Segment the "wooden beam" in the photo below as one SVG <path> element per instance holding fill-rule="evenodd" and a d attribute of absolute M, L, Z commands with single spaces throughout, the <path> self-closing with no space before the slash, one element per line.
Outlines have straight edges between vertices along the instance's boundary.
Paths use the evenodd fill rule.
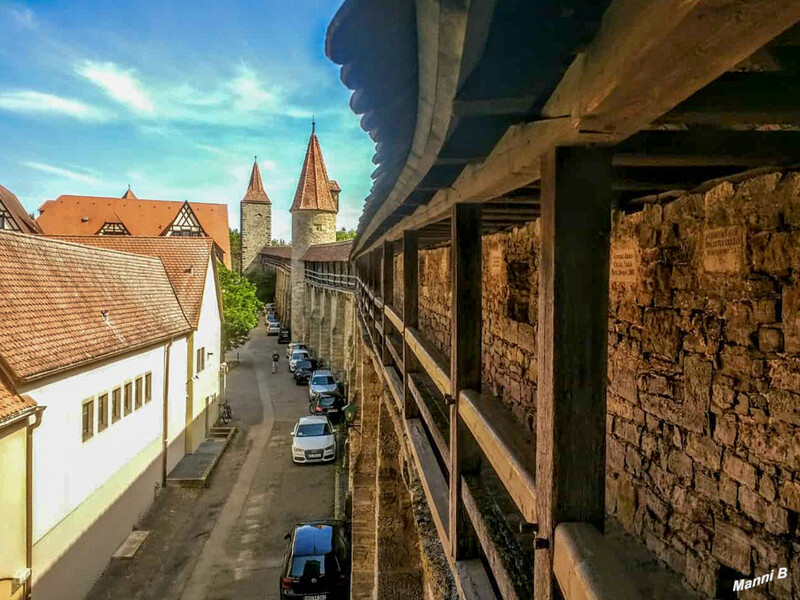
<path fill-rule="evenodd" d="M 391 305 L 385 303 L 384 310 L 386 316 L 402 337 L 403 333 L 404 326 L 402 318 L 395 310 Z"/>
<path fill-rule="evenodd" d="M 402 384 L 400 377 L 396 369 L 390 365 L 386 365 L 382 365 L 382 371 L 384 374 L 385 380 L 398 410 L 401 410 L 402 406 L 401 402 Z"/>
<path fill-rule="evenodd" d="M 607 348 L 611 190 L 612 173 L 610 152 L 600 148 L 558 147 L 542 158 L 541 255 L 539 277 L 538 358 L 539 372 L 537 396 L 536 483 L 540 542 L 535 550 L 534 573 L 534 597 L 540 600 L 553 599 L 553 530 L 562 521 L 585 521 L 602 531 L 604 518 Z"/>
<path fill-rule="evenodd" d="M 357 255 L 385 239 L 398 239 L 405 228 L 419 228 L 446 215 L 454 203 L 479 202 L 499 196 L 539 179 L 539 160 L 544 153 L 557 145 L 597 143 L 617 143 L 655 120 L 745 58 L 800 19 L 800 3 L 793 0 L 663 0 L 614 0 L 604 15 L 599 30 L 585 51 L 574 60 L 542 111 L 542 120 L 510 127 L 484 162 L 467 166 L 449 188 L 439 190 L 430 201 L 370 243 L 368 235 L 361 235 L 355 250 Z M 370 233 L 384 218 L 376 214 L 370 222 Z"/>
<path fill-rule="evenodd" d="M 409 379 L 409 390 L 418 408 L 419 415 L 426 424 L 431 437 L 436 445 L 443 460 L 449 471 L 450 454 L 447 442 L 435 421 L 426 399 L 423 395 L 424 393 L 417 382 L 418 374 L 412 373 Z"/>
<path fill-rule="evenodd" d="M 410 374 L 420 368 L 419 362 L 410 347 L 406 334 L 407 328 L 416 328 L 418 324 L 419 291 L 418 270 L 418 236 L 416 230 L 408 230 L 403 233 L 402 247 L 403 265 L 403 305 L 402 309 L 403 327 L 401 331 L 403 338 L 403 396 L 404 418 L 419 417 L 419 410 L 412 397 Z"/>
<path fill-rule="evenodd" d="M 385 347 L 388 351 L 393 360 L 395 366 L 402 374 L 403 370 L 403 361 L 401 356 L 397 349 L 396 349 L 392 340 L 393 336 L 388 334 L 384 336 Z M 400 385 L 401 389 L 404 386 Z"/>
<path fill-rule="evenodd" d="M 443 546 L 446 548 L 448 544 L 449 518 L 448 509 L 448 489 L 447 482 L 441 470 L 425 433 L 424 427 L 419 419 L 413 418 L 405 421 L 407 431 L 411 445 L 412 454 L 419 472 L 421 481 L 436 528 Z"/>
<path fill-rule="evenodd" d="M 478 471 L 480 467 L 480 452 L 474 439 L 459 413 L 459 398 L 461 390 L 470 389 L 481 390 L 482 290 L 482 258 L 481 207 L 477 205 L 458 204 L 453 207 L 451 222 L 452 227 L 450 256 L 451 292 L 451 360 L 450 377 L 452 392 L 450 411 L 450 536 L 451 555 L 455 561 L 479 557 L 479 543 L 464 511 L 461 490 L 463 474 Z"/>
<path fill-rule="evenodd" d="M 391 305 L 393 297 L 394 283 L 394 260 L 393 243 L 385 240 L 382 246 L 381 253 L 381 294 L 385 301 L 385 306 Z M 390 364 L 391 360 L 389 336 L 390 326 L 385 310 L 381 310 L 381 320 L 384 333 L 382 348 L 382 361 L 384 365 Z"/>
<path fill-rule="evenodd" d="M 462 497 L 466 512 L 469 517 L 485 556 L 501 594 L 503 600 L 519 600 L 513 581 L 504 565 L 501 553 L 498 549 L 491 534 L 490 527 L 485 521 L 466 481 L 462 481 Z"/>
<path fill-rule="evenodd" d="M 406 326 L 405 331 L 405 339 L 408 347 L 418 360 L 423 368 L 441 391 L 443 395 L 451 395 L 451 380 L 450 375 L 445 364 L 443 355 L 424 338 L 416 328 Z"/>
<path fill-rule="evenodd" d="M 533 447 L 530 448 L 531 457 L 520 455 L 509 442 L 514 437 L 519 436 L 519 424 L 497 419 L 490 421 L 489 408 L 483 401 L 479 393 L 473 390 L 462 390 L 459 399 L 459 413 L 463 421 L 469 429 L 527 522 L 536 524 L 536 490 L 533 472 Z"/>

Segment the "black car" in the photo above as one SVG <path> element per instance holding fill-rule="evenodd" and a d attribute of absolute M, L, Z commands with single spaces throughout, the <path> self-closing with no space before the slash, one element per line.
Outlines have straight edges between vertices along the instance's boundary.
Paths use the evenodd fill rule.
<path fill-rule="evenodd" d="M 293 374 L 295 382 L 298 385 L 308 384 L 311 375 L 318 366 L 318 360 L 311 358 L 306 360 L 298 361 Z"/>
<path fill-rule="evenodd" d="M 288 328 L 284 328 L 280 330 L 278 336 L 278 340 L 277 340 L 279 344 L 288 344 L 291 339 L 291 332 Z"/>
<path fill-rule="evenodd" d="M 335 392 L 324 392 L 314 396 L 309 405 L 309 410 L 310 414 L 318 416 L 328 416 L 332 421 L 336 421 L 341 414 L 346 403 L 343 396 Z"/>
<path fill-rule="evenodd" d="M 305 600 L 343 600 L 348 597 L 350 572 L 350 545 L 346 523 L 338 520 L 323 520 L 300 523 L 284 537 L 289 541 L 286 551 L 281 575 L 280 594 L 281 600 L 293 600 L 301 598 Z"/>

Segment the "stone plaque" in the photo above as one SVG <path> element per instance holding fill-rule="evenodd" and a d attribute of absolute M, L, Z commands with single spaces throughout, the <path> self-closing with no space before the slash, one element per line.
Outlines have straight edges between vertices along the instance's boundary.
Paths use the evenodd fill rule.
<path fill-rule="evenodd" d="M 489 268 L 491 277 L 499 277 L 502 275 L 503 257 L 503 252 L 502 247 L 496 246 L 489 251 Z"/>
<path fill-rule="evenodd" d="M 744 232 L 742 227 L 736 226 L 709 229 L 704 232 L 703 257 L 703 266 L 706 271 L 717 272 L 738 272 L 742 270 L 743 262 Z"/>
<path fill-rule="evenodd" d="M 627 286 L 636 284 L 638 280 L 639 264 L 640 260 L 638 246 L 634 240 L 627 240 L 617 244 L 612 244 L 611 252 L 610 271 L 610 279 L 611 283 L 619 283 Z"/>

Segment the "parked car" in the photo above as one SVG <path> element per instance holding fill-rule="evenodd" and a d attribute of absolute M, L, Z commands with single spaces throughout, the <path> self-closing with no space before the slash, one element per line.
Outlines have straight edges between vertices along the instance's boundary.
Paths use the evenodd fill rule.
<path fill-rule="evenodd" d="M 312 373 L 309 383 L 309 399 L 313 399 L 315 395 L 325 392 L 334 392 L 338 390 L 337 381 L 329 370 L 317 370 Z"/>
<path fill-rule="evenodd" d="M 310 351 L 309 350 L 306 344 L 301 342 L 290 342 L 286 350 L 286 354 L 287 358 L 291 358 L 291 354 L 296 350 L 294 349 Z"/>
<path fill-rule="evenodd" d="M 300 418 L 293 431 L 292 452 L 293 462 L 298 463 L 328 462 L 336 459 L 336 442 L 332 425 L 326 416 L 309 416 Z"/>
<path fill-rule="evenodd" d="M 277 313 L 273 312 L 267 315 L 267 320 L 269 323 L 278 322 L 278 318 Z"/>
<path fill-rule="evenodd" d="M 278 322 L 269 322 L 267 326 L 267 331 L 268 335 L 277 335 L 279 334 L 281 330 L 280 323 Z"/>
<path fill-rule="evenodd" d="M 309 412 L 313 415 L 326 416 L 332 421 L 338 421 L 342 413 L 345 403 L 344 397 L 337 393 L 333 392 L 327 392 L 318 394 L 314 397 L 309 405 Z"/>
<path fill-rule="evenodd" d="M 305 360 L 299 361 L 295 367 L 294 374 L 294 380 L 297 385 L 308 384 L 309 380 L 316 369 L 317 365 L 317 361 L 312 358 Z"/>
<path fill-rule="evenodd" d="M 311 357 L 310 353 L 306 350 L 295 350 L 292 354 L 289 362 L 289 366 L 290 372 L 294 372 L 296 365 L 299 361 L 305 360 L 309 360 Z"/>
<path fill-rule="evenodd" d="M 287 344 L 290 342 L 291 334 L 290 329 L 282 328 L 278 335 L 278 341 L 277 339 L 278 344 Z"/>
<path fill-rule="evenodd" d="M 332 520 L 321 520 L 297 524 L 285 537 L 288 541 L 283 568 L 281 572 L 280 596 L 281 600 L 343 600 L 349 596 L 351 559 L 348 527 L 344 521 Z"/>

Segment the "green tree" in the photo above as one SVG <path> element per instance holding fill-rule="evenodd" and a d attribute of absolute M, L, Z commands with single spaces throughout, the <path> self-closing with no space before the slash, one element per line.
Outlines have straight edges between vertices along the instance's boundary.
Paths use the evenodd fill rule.
<path fill-rule="evenodd" d="M 356 230 L 347 230 L 343 227 L 336 232 L 336 241 L 343 241 L 353 239 L 356 237 Z"/>
<path fill-rule="evenodd" d="M 257 298 L 255 285 L 237 273 L 228 269 L 223 265 L 218 263 L 219 268 L 220 284 L 225 323 L 223 332 L 226 349 L 239 345 L 245 341 L 250 331 L 257 325 L 259 313 L 263 306 L 262 302 Z"/>
<path fill-rule="evenodd" d="M 229 229 L 229 237 L 231 256 L 231 260 L 232 270 L 236 273 L 241 273 L 241 233 L 236 229 Z"/>
<path fill-rule="evenodd" d="M 273 246 L 279 246 L 283 247 L 291 245 L 284 240 L 283 238 L 276 240 L 277 239 L 272 239 L 270 245 Z"/>
<path fill-rule="evenodd" d="M 276 273 L 273 271 L 267 271 L 261 268 L 253 268 L 244 275 L 250 282 L 256 286 L 256 294 L 258 299 L 263 303 L 271 303 L 275 301 Z"/>

